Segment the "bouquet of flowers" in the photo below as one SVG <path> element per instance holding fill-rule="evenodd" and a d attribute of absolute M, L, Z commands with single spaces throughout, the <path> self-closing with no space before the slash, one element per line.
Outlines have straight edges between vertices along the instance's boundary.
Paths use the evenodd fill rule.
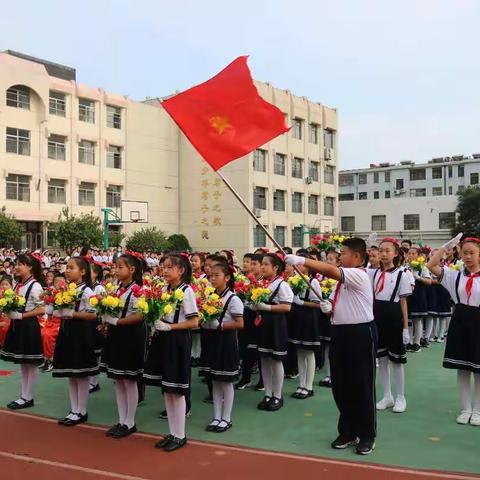
<path fill-rule="evenodd" d="M 321 287 L 322 295 L 324 299 L 328 299 L 334 290 L 336 285 L 337 281 L 333 279 L 325 278 L 320 283 Z"/>
<path fill-rule="evenodd" d="M 251 288 L 252 280 L 248 277 L 242 274 L 238 273 L 234 277 L 234 291 L 239 298 L 243 301 L 245 301 Z"/>
<path fill-rule="evenodd" d="M 247 302 L 258 304 L 259 303 L 263 303 L 268 302 L 271 294 L 272 293 L 268 287 L 268 282 L 264 281 L 260 281 L 253 284 L 250 290 L 247 295 Z"/>
<path fill-rule="evenodd" d="M 460 266 L 459 263 L 450 263 L 448 266 L 448 268 L 455 271 L 459 271 L 460 270 Z"/>
<path fill-rule="evenodd" d="M 22 296 L 17 294 L 14 290 L 9 288 L 0 292 L 0 311 L 3 313 L 15 312 L 21 311 L 24 307 L 26 303 L 26 299 Z"/>
<path fill-rule="evenodd" d="M 77 293 L 77 285 L 73 282 L 66 285 L 62 285 L 62 287 L 54 291 L 53 311 L 58 311 L 60 317 L 69 316 L 66 311 L 72 311 L 75 307 L 75 303 L 80 300 L 79 296 Z"/>
<path fill-rule="evenodd" d="M 214 291 L 213 287 L 208 287 L 205 291 L 199 310 L 199 316 L 202 322 L 211 322 L 218 319 L 223 309 L 223 304 L 219 295 Z"/>
<path fill-rule="evenodd" d="M 137 304 L 138 310 L 144 314 L 147 324 L 152 325 L 154 324 L 156 320 L 161 319 L 173 312 L 178 304 L 183 300 L 184 293 L 180 288 L 173 291 L 164 291 L 164 285 L 160 282 L 153 282 L 148 285 L 143 285 L 142 293 Z"/>
<path fill-rule="evenodd" d="M 108 293 L 108 289 L 106 296 L 96 295 L 90 297 L 89 302 L 90 306 L 94 307 L 100 316 L 107 315 L 114 317 L 119 317 L 121 314 L 125 304 L 118 293 Z"/>
<path fill-rule="evenodd" d="M 422 271 L 425 264 L 425 258 L 424 256 L 420 256 L 415 260 L 411 261 L 409 264 L 412 271 L 416 272 L 420 275 Z"/>
<path fill-rule="evenodd" d="M 316 235 L 312 237 L 312 243 L 318 250 L 326 251 L 330 248 L 340 248 L 348 237 L 344 235 L 330 234 L 325 234 L 323 235 Z"/>
<path fill-rule="evenodd" d="M 299 296 L 306 291 L 307 287 L 307 284 L 302 276 L 298 274 L 294 274 L 296 275 L 290 276 L 287 280 L 287 282 L 290 287 L 295 295 Z"/>

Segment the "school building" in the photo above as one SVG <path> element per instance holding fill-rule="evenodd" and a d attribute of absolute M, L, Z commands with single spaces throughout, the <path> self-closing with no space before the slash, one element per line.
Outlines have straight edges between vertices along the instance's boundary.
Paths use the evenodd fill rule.
<path fill-rule="evenodd" d="M 129 223 L 112 224 L 111 228 L 127 234 L 143 226 L 155 226 L 169 233 L 184 233 L 195 249 L 206 251 L 230 248 L 242 253 L 260 246 L 272 246 L 262 232 L 212 170 L 199 156 L 160 105 L 161 98 L 134 101 L 127 97 L 77 83 L 75 69 L 8 50 L 0 53 L 0 205 L 25 225 L 25 234 L 18 248 L 43 249 L 54 244 L 49 226 L 65 207 L 75 214 L 92 212 L 100 217 L 105 209 L 110 209 L 114 217 Z M 336 110 L 294 95 L 287 90 L 277 89 L 266 83 L 256 82 L 260 94 L 284 112 L 291 131 L 263 146 L 252 154 L 226 166 L 222 171 L 239 193 L 282 245 L 301 246 L 305 233 L 313 230 L 332 231 L 337 227 L 338 210 L 337 199 L 338 131 Z"/>

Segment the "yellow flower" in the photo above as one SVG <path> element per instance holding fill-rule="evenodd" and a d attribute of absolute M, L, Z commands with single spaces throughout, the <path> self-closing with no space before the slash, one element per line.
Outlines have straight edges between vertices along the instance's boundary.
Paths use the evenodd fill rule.
<path fill-rule="evenodd" d="M 2 308 L 6 306 L 7 302 L 4 298 L 1 298 L 0 301 L 0 308 Z"/>
<path fill-rule="evenodd" d="M 176 300 L 181 302 L 182 301 L 184 297 L 184 292 L 180 289 L 178 289 L 174 291 L 174 296 Z"/>
<path fill-rule="evenodd" d="M 168 304 L 164 306 L 163 311 L 164 314 L 167 315 L 171 314 L 173 312 L 173 308 L 172 305 Z"/>
<path fill-rule="evenodd" d="M 113 292 L 115 289 L 115 285 L 113 283 L 109 282 L 108 282 L 105 287 L 105 288 L 108 294 L 109 293 L 113 293 Z"/>
<path fill-rule="evenodd" d="M 148 303 L 147 303 L 145 299 L 140 298 L 137 303 L 137 307 L 145 314 L 148 313 L 149 309 Z"/>
<path fill-rule="evenodd" d="M 94 296 L 92 296 L 89 300 L 89 302 L 90 306 L 95 307 L 97 307 L 98 303 L 98 298 Z"/>
<path fill-rule="evenodd" d="M 161 299 L 163 301 L 167 301 L 171 299 L 171 295 L 166 292 L 164 292 L 163 294 L 162 292 Z"/>
<path fill-rule="evenodd" d="M 205 290 L 205 295 L 207 295 L 207 296 L 213 293 L 214 293 L 215 289 L 212 287 L 206 287 Z"/>
<path fill-rule="evenodd" d="M 207 306 L 206 310 L 209 315 L 213 315 L 217 313 L 217 309 L 215 307 L 211 306 Z"/>
<path fill-rule="evenodd" d="M 68 304 L 73 303 L 73 296 L 66 292 L 65 291 L 62 297 L 63 303 Z"/>
<path fill-rule="evenodd" d="M 214 302 L 219 300 L 219 298 L 220 298 L 218 294 L 214 293 L 210 295 L 210 300 Z"/>
<path fill-rule="evenodd" d="M 55 304 L 59 306 L 60 305 L 62 305 L 63 301 L 62 296 L 60 294 L 55 297 Z"/>
<path fill-rule="evenodd" d="M 12 289 L 7 289 L 6 291 L 5 289 L 4 295 L 7 296 L 14 296 L 15 294 L 14 290 Z"/>
<path fill-rule="evenodd" d="M 415 260 L 414 259 L 411 263 L 410 261 L 410 265 L 413 267 L 417 267 L 419 266 L 419 262 Z"/>
<path fill-rule="evenodd" d="M 25 297 L 19 296 L 17 302 L 19 306 L 23 307 L 25 305 L 26 301 Z"/>

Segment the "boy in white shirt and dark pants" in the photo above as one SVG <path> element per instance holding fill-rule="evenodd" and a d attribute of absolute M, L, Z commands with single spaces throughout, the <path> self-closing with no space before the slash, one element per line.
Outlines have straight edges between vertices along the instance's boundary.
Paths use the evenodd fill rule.
<path fill-rule="evenodd" d="M 376 427 L 376 405 L 375 382 L 377 339 L 377 331 L 373 318 L 373 295 L 369 277 L 364 268 L 366 256 L 366 244 L 361 238 L 350 238 L 345 241 L 342 248 L 341 259 L 343 268 L 293 255 L 287 255 L 285 263 L 295 265 L 306 265 L 310 271 L 315 271 L 338 281 L 335 289 L 331 296 L 333 311 L 331 319 L 332 325 L 332 335 L 330 353 L 332 390 L 337 407 L 340 413 L 338 425 L 339 436 L 332 443 L 333 449 L 343 449 L 356 444 L 356 454 L 366 455 L 371 453 L 375 447 Z"/>

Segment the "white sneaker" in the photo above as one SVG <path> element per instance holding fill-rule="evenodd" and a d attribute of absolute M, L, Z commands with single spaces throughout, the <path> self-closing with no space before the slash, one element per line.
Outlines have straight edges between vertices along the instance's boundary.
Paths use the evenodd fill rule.
<path fill-rule="evenodd" d="M 478 411 L 473 411 L 470 420 L 470 425 L 476 426 L 480 426 L 480 412 Z"/>
<path fill-rule="evenodd" d="M 472 416 L 472 411 L 468 410 L 462 410 L 460 414 L 457 418 L 456 420 L 458 424 L 466 425 L 469 424 L 470 420 Z"/>
<path fill-rule="evenodd" d="M 384 397 L 383 399 L 378 402 L 377 401 L 376 408 L 378 410 L 385 410 L 394 406 L 394 401 L 392 397 Z"/>
<path fill-rule="evenodd" d="M 401 413 L 405 412 L 407 407 L 407 403 L 405 397 L 402 397 L 398 396 L 395 401 L 395 403 L 393 407 L 393 412 L 397 413 Z"/>

